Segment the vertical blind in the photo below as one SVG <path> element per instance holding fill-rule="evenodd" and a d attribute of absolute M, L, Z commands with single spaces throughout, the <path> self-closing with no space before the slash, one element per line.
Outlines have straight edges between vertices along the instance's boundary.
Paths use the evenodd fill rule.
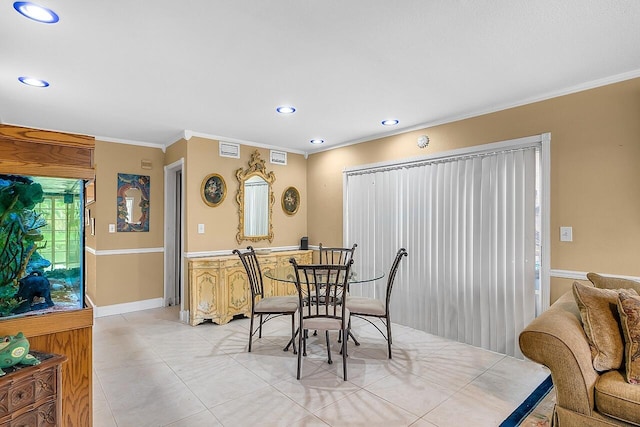
<path fill-rule="evenodd" d="M 535 317 L 536 297 L 535 272 L 536 238 L 536 182 L 539 147 L 532 146 L 505 151 L 465 155 L 401 165 L 345 172 L 345 244 L 357 243 L 354 268 L 358 271 L 388 270 L 396 251 L 405 246 L 409 256 L 397 273 L 390 309 L 392 321 L 444 337 L 516 357 L 522 357 L 518 345 L 518 333 Z M 364 284 L 351 287 L 352 294 L 383 298 L 386 280 L 379 280 L 374 286 Z"/>

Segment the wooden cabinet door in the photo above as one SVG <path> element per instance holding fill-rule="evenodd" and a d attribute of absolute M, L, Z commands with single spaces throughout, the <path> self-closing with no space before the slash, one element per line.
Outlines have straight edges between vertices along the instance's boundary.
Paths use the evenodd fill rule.
<path fill-rule="evenodd" d="M 240 260 L 237 258 L 225 261 L 224 277 L 226 292 L 224 303 L 222 323 L 227 323 L 234 315 L 243 314 L 250 317 L 251 309 L 250 300 L 251 294 L 247 277 L 246 272 Z"/>
<path fill-rule="evenodd" d="M 202 322 L 206 319 L 219 320 L 219 308 L 222 297 L 222 290 L 219 266 L 219 261 L 193 261 L 189 263 L 190 276 L 189 274 L 190 290 L 190 324 L 194 326 Z"/>
<path fill-rule="evenodd" d="M 279 295 L 278 290 L 278 282 L 265 276 L 265 274 L 272 271 L 276 268 L 277 264 L 277 257 L 274 255 L 267 255 L 269 256 L 259 257 L 260 268 L 262 272 L 264 289 L 264 297 L 270 297 Z"/>

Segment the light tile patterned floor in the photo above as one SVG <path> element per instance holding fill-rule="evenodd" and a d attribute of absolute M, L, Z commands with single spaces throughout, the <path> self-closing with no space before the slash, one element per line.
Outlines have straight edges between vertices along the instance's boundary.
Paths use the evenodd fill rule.
<path fill-rule="evenodd" d="M 252 353 L 247 352 L 249 319 L 237 319 L 225 325 L 207 323 L 193 327 L 179 322 L 176 308 L 163 308 L 95 319 L 94 331 L 94 426 L 140 427 L 147 426 L 193 427 L 290 426 L 417 426 L 497 426 L 546 378 L 549 370 L 531 362 L 522 361 L 394 324 L 393 360 L 387 358 L 385 340 L 369 325 L 354 318 L 353 331 L 363 345 L 357 347 L 350 341 L 348 365 L 348 381 L 342 381 L 342 357 L 334 350 L 334 364 L 327 364 L 323 333 L 310 339 L 307 356 L 303 361 L 302 380 L 296 380 L 296 355 L 281 350 L 289 338 L 290 326 L 286 317 L 267 322 L 262 339 L 255 339 Z M 336 338 L 331 339 L 337 351 Z"/>

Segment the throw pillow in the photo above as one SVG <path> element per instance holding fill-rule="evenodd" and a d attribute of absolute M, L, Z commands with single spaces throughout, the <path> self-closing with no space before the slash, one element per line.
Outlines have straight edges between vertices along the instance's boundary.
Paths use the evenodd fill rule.
<path fill-rule="evenodd" d="M 584 330 L 590 346 L 594 369 L 599 372 L 621 368 L 624 352 L 624 347 L 617 306 L 620 292 L 637 295 L 634 289 L 621 289 L 617 290 L 607 289 L 601 289 L 585 285 L 574 281 L 573 288 L 574 297 L 579 308 Z"/>
<path fill-rule="evenodd" d="M 596 273 L 588 273 L 587 277 L 597 288 L 606 289 L 633 289 L 640 294 L 640 282 L 635 281 L 627 279 L 608 277 L 600 275 Z"/>
<path fill-rule="evenodd" d="M 619 293 L 618 307 L 625 343 L 624 360 L 625 358 L 625 374 L 627 382 L 634 384 L 640 384 L 640 297 L 631 295 L 624 293 Z"/>

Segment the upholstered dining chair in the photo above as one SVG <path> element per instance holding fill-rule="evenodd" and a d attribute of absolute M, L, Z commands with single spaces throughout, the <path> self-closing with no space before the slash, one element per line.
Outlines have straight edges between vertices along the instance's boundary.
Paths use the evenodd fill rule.
<path fill-rule="evenodd" d="M 319 263 L 327 265 L 332 264 L 342 264 L 346 265 L 353 257 L 357 244 L 354 244 L 351 248 L 331 247 L 324 247 L 322 243 L 319 243 L 319 251 L 320 259 Z"/>
<path fill-rule="evenodd" d="M 329 331 L 334 330 L 340 331 L 345 337 L 348 332 L 349 322 L 349 312 L 346 306 L 349 274 L 353 259 L 345 264 L 317 264 L 299 265 L 293 257 L 289 261 L 294 267 L 299 309 L 298 314 L 299 332 L 297 336 L 298 344 L 297 380 L 301 377 L 302 355 L 306 356 L 307 334 L 308 329 L 324 330 L 326 339 L 328 363 L 332 365 Z M 343 379 L 347 381 L 347 339 L 341 343 L 341 352 L 343 360 Z"/>
<path fill-rule="evenodd" d="M 247 273 L 249 286 L 251 291 L 251 310 L 248 351 L 251 352 L 252 348 L 252 337 L 258 331 L 258 337 L 262 338 L 262 328 L 264 323 L 273 318 L 283 315 L 287 315 L 291 316 L 291 342 L 293 342 L 293 351 L 296 355 L 296 348 L 294 340 L 295 336 L 295 314 L 298 309 L 298 296 L 280 296 L 264 297 L 264 287 L 263 278 L 258 259 L 252 246 L 248 246 L 246 252 L 241 252 L 237 249 L 233 250 L 234 254 L 238 255 Z M 254 319 L 256 315 L 259 317 L 259 325 L 254 329 Z M 287 352 L 288 346 L 285 349 Z"/>
<path fill-rule="evenodd" d="M 392 338 L 390 314 L 389 306 L 394 282 L 398 267 L 402 258 L 407 256 L 407 252 L 405 248 L 401 248 L 397 252 L 392 264 L 387 280 L 386 293 L 386 297 L 384 302 L 375 298 L 352 296 L 349 297 L 346 304 L 351 316 L 359 317 L 365 320 L 375 327 L 383 336 L 386 339 L 388 347 L 388 358 L 392 358 L 391 346 L 392 342 Z M 380 319 L 386 328 L 386 333 L 370 320 L 370 317 Z M 350 334 L 356 345 L 361 345 L 352 334 Z"/>

